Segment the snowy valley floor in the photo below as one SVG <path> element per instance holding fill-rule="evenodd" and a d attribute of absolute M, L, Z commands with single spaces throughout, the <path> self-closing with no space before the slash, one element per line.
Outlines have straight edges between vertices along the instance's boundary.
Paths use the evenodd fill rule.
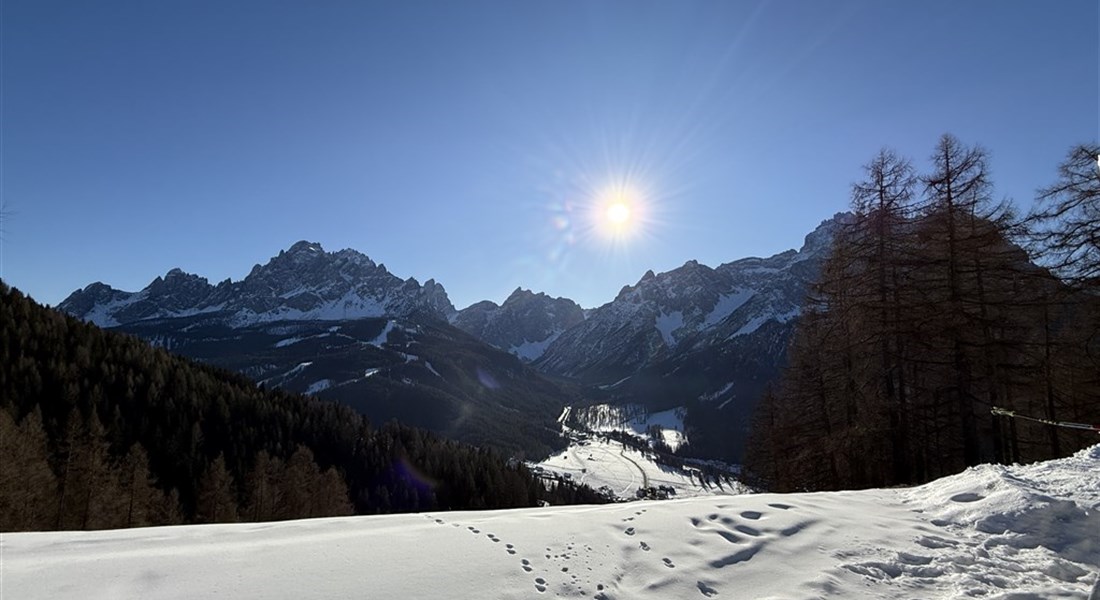
<path fill-rule="evenodd" d="M 535 465 L 545 471 L 568 477 L 573 481 L 586 484 L 594 489 L 605 487 L 619 499 L 635 499 L 638 487 L 653 486 L 666 486 L 675 491 L 678 498 L 737 494 L 745 491 L 745 487 L 737 483 L 708 482 L 704 484 L 698 470 L 687 471 L 683 469 L 660 465 L 637 450 L 612 441 L 599 439 L 595 436 L 584 440 L 581 444 L 573 443 L 568 448 Z M 697 476 L 690 476 L 691 471 Z"/>
<path fill-rule="evenodd" d="M 2 598 L 109 598 L 550 598 L 660 599 L 739 598 L 1010 598 L 1015 600 L 1088 597 L 1100 565 L 1100 445 L 1066 459 L 1028 466 L 984 466 L 917 488 L 834 493 L 722 496 L 615 505 L 326 519 L 277 523 L 167 527 L 124 531 L 3 534 L 2 539 Z"/>

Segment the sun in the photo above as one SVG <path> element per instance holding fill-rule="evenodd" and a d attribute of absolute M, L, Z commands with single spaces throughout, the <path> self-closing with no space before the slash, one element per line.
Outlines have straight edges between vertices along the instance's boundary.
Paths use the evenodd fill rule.
<path fill-rule="evenodd" d="M 607 207 L 605 217 L 613 226 L 623 226 L 630 220 L 631 214 L 630 206 L 624 200 L 614 200 Z"/>
<path fill-rule="evenodd" d="M 607 187 L 595 194 L 592 218 L 594 226 L 608 240 L 625 241 L 639 233 L 644 211 L 644 199 L 637 187 L 622 182 L 618 182 Z"/>

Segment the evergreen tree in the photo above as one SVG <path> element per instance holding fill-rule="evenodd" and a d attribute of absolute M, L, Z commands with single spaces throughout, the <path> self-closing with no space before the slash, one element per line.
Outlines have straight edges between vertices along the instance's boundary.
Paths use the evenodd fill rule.
<path fill-rule="evenodd" d="M 314 460 L 313 453 L 307 448 L 300 445 L 288 461 L 279 485 L 282 501 L 278 511 L 279 518 L 283 519 L 304 518 L 320 516 L 315 496 L 317 492 L 316 487 L 320 478 L 320 473 Z"/>
<path fill-rule="evenodd" d="M 118 469 L 119 485 L 124 503 L 124 511 L 120 513 L 121 527 L 137 527 L 157 524 L 156 513 L 158 503 L 162 502 L 161 495 L 155 488 L 154 480 L 149 470 L 148 456 L 141 444 L 134 444 L 122 459 Z"/>
<path fill-rule="evenodd" d="M 248 491 L 249 499 L 244 514 L 246 521 L 270 521 L 278 518 L 278 509 L 282 504 L 282 497 L 280 487 L 280 479 L 283 475 L 284 467 L 282 462 L 277 459 L 273 459 L 266 451 L 262 451 L 257 454 L 254 466 L 246 478 L 246 487 Z"/>
<path fill-rule="evenodd" d="M 238 518 L 238 507 L 234 490 L 235 484 L 227 468 L 222 454 L 218 454 L 202 476 L 199 486 L 196 514 L 196 521 L 203 523 L 223 523 L 236 522 Z"/>
<path fill-rule="evenodd" d="M 525 470 L 509 467 L 500 456 L 393 423 L 377 429 L 351 408 L 282 391 L 262 389 L 240 374 L 190 362 L 130 336 L 105 331 L 41 306 L 0 282 L 0 409 L 12 422 L 1 422 L 0 525 L 2 529 L 84 528 L 281 518 L 345 514 L 349 498 L 359 514 L 422 509 L 527 506 L 550 497 Z M 309 451 L 309 461 L 299 460 L 292 468 L 300 482 L 287 485 L 288 455 L 300 447 Z M 280 495 L 285 487 L 313 492 L 297 498 L 298 510 L 288 512 Z M 417 478 L 398 476 L 394 468 L 404 459 L 422 471 Z M 537 490 L 522 498 L 511 491 L 513 487 Z M 469 487 L 465 478 L 476 471 Z"/>
<path fill-rule="evenodd" d="M 79 411 L 74 411 L 69 417 L 62 465 L 61 482 L 62 491 L 58 511 L 58 529 L 100 529 L 112 526 L 112 518 L 118 513 L 117 506 L 119 496 L 108 460 L 109 456 L 105 430 L 94 408 L 82 426 Z"/>
<path fill-rule="evenodd" d="M 18 426 L 6 410 L 0 409 L 0 466 L 0 524 L 1 531 L 48 529 L 52 527 L 56 519 L 53 509 L 57 490 L 57 480 L 49 466 L 47 442 L 37 411 L 29 413 Z"/>

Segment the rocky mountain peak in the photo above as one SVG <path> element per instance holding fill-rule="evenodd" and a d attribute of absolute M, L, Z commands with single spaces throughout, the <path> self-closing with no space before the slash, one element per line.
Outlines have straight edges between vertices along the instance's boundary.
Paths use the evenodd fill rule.
<path fill-rule="evenodd" d="M 752 349 L 753 344 L 739 340 L 737 345 L 751 352 L 774 352 L 773 346 L 789 329 L 789 323 L 798 315 L 807 285 L 815 279 L 836 230 L 847 216 L 841 213 L 825 221 L 809 234 L 800 250 L 789 250 L 767 258 L 746 258 L 712 268 L 695 260 L 688 260 L 681 267 L 662 273 L 647 272 L 636 284 L 624 286 L 612 302 L 590 311 L 587 320 L 567 331 L 551 344 L 536 363 L 537 368 L 559 375 L 576 376 L 597 383 L 609 384 L 675 356 L 705 348 L 723 347 L 729 341 L 761 332 L 761 349 Z"/>
<path fill-rule="evenodd" d="M 162 277 L 155 278 L 143 291 L 148 295 L 170 298 L 173 305 L 184 305 L 199 300 L 210 292 L 211 287 L 207 279 L 185 272 L 179 268 L 173 268 Z"/>
<path fill-rule="evenodd" d="M 295 243 L 289 249 L 280 251 L 278 255 L 272 258 L 257 271 L 255 267 L 249 276 L 260 275 L 266 272 L 303 272 L 317 269 L 319 265 L 334 262 L 335 256 L 325 252 L 319 244 L 303 240 Z"/>
<path fill-rule="evenodd" d="M 300 319 L 338 319 L 381 316 L 403 316 L 415 313 L 446 319 L 455 312 L 442 286 L 431 279 L 422 287 L 415 278 L 401 280 L 360 253 L 349 249 L 329 254 L 319 243 L 302 240 L 281 251 L 264 265 L 256 264 L 242 281 L 226 280 L 214 288 L 206 279 L 174 268 L 139 292 L 123 292 L 102 284 L 77 291 L 59 305 L 62 310 L 104 326 L 112 326 L 142 320 L 208 313 L 220 315 L 229 324 L 236 326 L 275 320 Z"/>
<path fill-rule="evenodd" d="M 533 360 L 542 354 L 543 350 L 565 330 L 583 321 L 585 312 L 574 301 L 563 298 L 553 298 L 542 292 L 536 293 L 518 286 L 500 306 L 488 301 L 479 302 L 458 312 L 452 322 L 457 327 L 497 347 L 508 351 L 525 360 Z"/>
<path fill-rule="evenodd" d="M 502 305 L 505 306 L 522 303 L 535 298 L 543 298 L 548 297 L 543 293 L 536 294 L 529 290 L 526 290 L 521 287 L 517 287 L 506 299 Z"/>
<path fill-rule="evenodd" d="M 832 217 L 823 221 L 811 232 L 805 236 L 803 245 L 799 252 L 801 254 L 821 254 L 830 248 L 836 232 L 845 225 L 853 221 L 854 215 L 849 212 L 838 212 Z"/>
<path fill-rule="evenodd" d="M 293 255 L 298 254 L 302 254 L 307 255 L 323 253 L 324 251 L 321 244 L 305 240 L 301 240 L 291 245 L 291 246 L 288 250 L 280 252 L 280 255 L 284 254 L 289 254 Z"/>

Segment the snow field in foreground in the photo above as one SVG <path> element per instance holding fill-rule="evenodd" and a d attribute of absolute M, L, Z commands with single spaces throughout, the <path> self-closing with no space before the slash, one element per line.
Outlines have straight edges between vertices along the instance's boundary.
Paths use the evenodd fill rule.
<path fill-rule="evenodd" d="M 276 523 L 168 527 L 120 531 L 4 534 L 2 577 L 4 598 L 153 598 L 243 597 L 256 598 L 528 598 L 551 597 L 612 599 L 795 598 L 996 598 L 1005 599 L 1088 598 L 1100 563 L 1100 449 L 1100 445 L 1065 459 L 1028 466 L 984 466 L 916 488 L 850 492 L 724 496 L 611 505 L 310 520 Z"/>

